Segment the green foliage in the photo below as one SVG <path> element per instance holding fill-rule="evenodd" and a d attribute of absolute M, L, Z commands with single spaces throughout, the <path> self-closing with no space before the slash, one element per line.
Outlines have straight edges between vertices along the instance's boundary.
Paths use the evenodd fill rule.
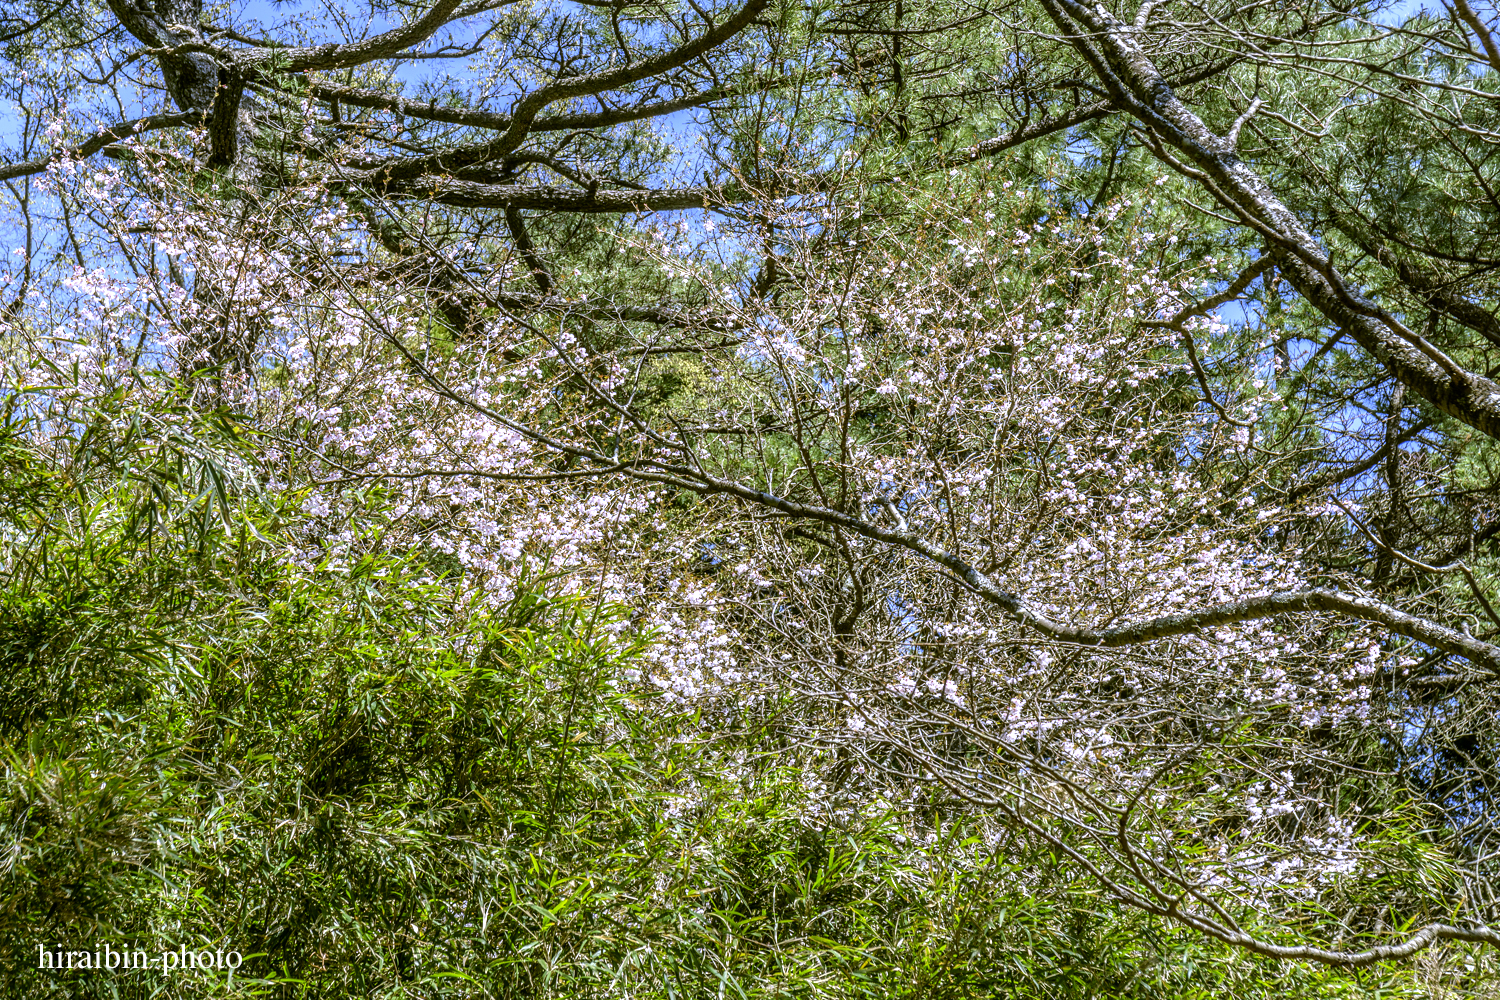
<path fill-rule="evenodd" d="M 981 816 L 876 803 L 833 813 L 807 778 L 829 762 L 790 748 L 774 725 L 724 726 L 717 735 L 619 680 L 651 637 L 633 637 L 610 606 L 533 574 L 504 599 L 465 591 L 452 578 L 434 577 L 420 554 L 386 551 L 379 491 L 352 500 L 361 534 L 343 557 L 301 561 L 279 531 L 291 499 L 252 491 L 231 473 L 251 445 L 231 420 L 117 399 L 103 401 L 83 431 L 49 437 L 13 418 L 0 439 L 6 506 L 0 617 L 0 796 L 0 944 L 5 996 L 556 997 L 1028 997 L 1367 996 L 1347 974 L 1227 956 L 1194 936 L 1118 910 L 1074 864 L 997 835 Z M 38 970 L 38 949 L 93 950 L 143 948 L 159 968 L 128 971 Z M 160 971 L 162 951 L 238 950 L 239 971 Z"/>

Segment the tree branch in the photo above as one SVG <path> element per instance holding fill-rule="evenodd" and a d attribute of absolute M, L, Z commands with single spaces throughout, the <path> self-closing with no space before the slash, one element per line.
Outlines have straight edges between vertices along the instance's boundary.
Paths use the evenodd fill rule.
<path fill-rule="evenodd" d="M 432 173 L 450 173 L 463 167 L 502 157 L 514 151 L 526 137 L 536 116 L 545 106 L 563 100 L 592 95 L 619 88 L 664 72 L 688 62 L 726 42 L 751 23 L 769 5 L 769 0 L 750 0 L 730 17 L 687 43 L 657 55 L 614 69 L 555 80 L 520 99 L 512 108 L 511 121 L 503 133 L 494 140 L 467 149 L 398 161 L 382 169 L 382 176 L 392 181 L 410 180 Z"/>
<path fill-rule="evenodd" d="M 389 58 L 400 54 L 409 47 L 424 42 L 443 26 L 464 13 L 458 10 L 461 0 L 439 0 L 423 16 L 409 25 L 386 32 L 356 43 L 343 44 L 333 43 L 310 47 L 279 47 L 256 56 L 255 63 L 284 72 L 346 68 L 383 58 Z"/>
<path fill-rule="evenodd" d="M 1042 0 L 1042 5 L 1092 67 L 1117 106 L 1130 113 L 1185 156 L 1201 177 L 1196 179 L 1225 207 L 1272 242 L 1279 270 L 1305 299 L 1385 366 L 1394 377 L 1434 406 L 1492 437 L 1500 438 L 1500 385 L 1479 373 L 1466 371 L 1374 303 L 1351 290 L 1316 239 L 1259 175 L 1240 158 L 1230 143 L 1213 133 L 1178 97 L 1139 44 L 1136 32 L 1100 7 L 1088 8 L 1074 0 Z"/>
<path fill-rule="evenodd" d="M 444 178 L 436 178 L 388 185 L 385 193 L 410 195 L 440 204 L 468 208 L 507 208 L 560 211 L 586 214 L 670 211 L 704 208 L 724 200 L 722 190 L 708 187 L 671 188 L 651 190 L 617 189 L 590 191 L 539 185 L 514 185 L 488 184 Z M 362 178 L 363 183 L 370 183 L 369 178 Z"/>
<path fill-rule="evenodd" d="M 110 126 L 78 146 L 53 152 L 45 156 L 17 163 L 0 166 L 0 182 L 42 172 L 55 163 L 70 159 L 83 159 L 96 153 L 108 146 L 148 132 L 166 128 L 198 124 L 204 119 L 201 111 L 190 110 L 181 112 L 146 116 Z"/>

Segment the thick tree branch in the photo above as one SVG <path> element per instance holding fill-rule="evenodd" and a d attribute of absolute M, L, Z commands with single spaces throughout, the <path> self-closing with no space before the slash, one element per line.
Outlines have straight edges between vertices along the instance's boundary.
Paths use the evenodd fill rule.
<path fill-rule="evenodd" d="M 381 169 L 382 176 L 392 181 L 412 180 L 427 174 L 450 173 L 463 167 L 503 157 L 517 149 L 529 133 L 532 123 L 542 109 L 552 103 L 614 90 L 678 67 L 725 43 L 750 24 L 769 5 L 769 0 L 750 0 L 731 16 L 685 44 L 651 57 L 614 69 L 555 80 L 520 99 L 512 108 L 510 125 L 496 139 L 464 150 L 399 161 Z"/>
<path fill-rule="evenodd" d="M 52 165 L 65 160 L 86 158 L 113 144 L 125 141 L 133 137 L 156 130 L 200 123 L 203 118 L 201 112 L 191 111 L 146 116 L 110 126 L 76 147 L 58 151 L 30 160 L 0 166 L 0 182 L 42 172 Z"/>
<path fill-rule="evenodd" d="M 406 26 L 388 31 L 359 42 L 344 44 L 333 43 L 309 47 L 279 47 L 263 54 L 258 54 L 255 63 L 284 72 L 298 72 L 352 67 L 376 60 L 398 56 L 410 47 L 426 41 L 441 28 L 463 14 L 459 9 L 462 0 L 438 0 L 424 15 Z"/>
<path fill-rule="evenodd" d="M 409 195 L 439 204 L 468 208 L 508 208 L 557 211 L 586 214 L 670 211 L 709 207 L 725 200 L 723 190 L 707 187 L 671 188 L 651 190 L 615 189 L 590 191 L 539 185 L 503 185 L 439 178 L 388 185 L 387 194 Z"/>
<path fill-rule="evenodd" d="M 407 100 L 378 91 L 319 82 L 310 82 L 307 89 L 309 95 L 320 100 L 338 101 L 351 106 L 391 111 L 428 121 L 504 131 L 510 127 L 513 121 L 512 115 L 467 108 L 443 106 L 425 102 Z M 538 117 L 530 124 L 529 133 L 601 128 L 676 113 L 727 98 L 768 89 L 764 86 L 729 87 L 723 86 L 690 93 L 678 98 L 626 108 Z"/>
<path fill-rule="evenodd" d="M 676 211 L 738 203 L 765 196 L 782 197 L 820 193 L 830 190 L 843 178 L 837 173 L 812 177 L 794 187 L 751 193 L 736 185 L 653 189 L 606 189 L 582 190 L 540 185 L 497 184 L 454 178 L 427 178 L 381 184 L 378 171 L 367 171 L 340 184 L 383 187 L 386 193 L 416 197 L 453 207 L 476 208 L 510 208 L 589 214 Z M 931 169 L 945 169 L 995 155 L 1110 113 L 1100 105 L 1091 105 L 976 144 L 937 162 Z M 871 184 L 894 183 L 910 175 L 890 175 L 870 180 Z"/>
<path fill-rule="evenodd" d="M 541 294 L 545 296 L 549 295 L 554 283 L 550 272 L 529 235 L 519 209 L 513 205 L 508 205 L 505 210 L 506 224 L 518 252 L 527 266 L 533 280 Z"/>
<path fill-rule="evenodd" d="M 732 481 L 717 479 L 683 466 L 666 470 L 684 480 L 679 484 L 698 492 L 730 495 L 789 516 L 818 521 L 915 552 L 950 571 L 974 593 L 1050 639 L 1087 646 L 1122 647 L 1195 632 L 1208 628 L 1283 615 L 1325 611 L 1381 625 L 1396 633 L 1465 658 L 1500 676 L 1500 647 L 1367 598 L 1322 590 L 1262 594 L 1194 611 L 1168 615 L 1102 630 L 1063 624 L 1043 614 L 1023 598 L 1002 589 L 975 566 L 912 533 L 885 528 L 835 510 L 803 504 L 768 494 Z"/>
<path fill-rule="evenodd" d="M 1452 0 L 1454 10 L 1459 20 L 1474 33 L 1480 42 L 1490 66 L 1495 72 L 1500 73 L 1500 46 L 1498 46 L 1492 33 L 1466 0 Z"/>
<path fill-rule="evenodd" d="M 1187 158 L 1186 171 L 1223 205 L 1270 242 L 1280 271 L 1306 300 L 1386 367 L 1403 384 L 1441 410 L 1491 436 L 1500 438 L 1500 385 L 1479 373 L 1464 370 L 1373 302 L 1354 292 L 1335 268 L 1321 245 L 1266 183 L 1237 153 L 1229 141 L 1213 133 L 1178 97 L 1140 45 L 1137 32 L 1100 8 L 1089 8 L 1073 0 L 1041 0 L 1046 10 L 1092 67 L 1116 106 L 1131 114 Z"/>
<path fill-rule="evenodd" d="M 244 80 L 237 67 L 221 68 L 219 75 L 219 85 L 209 119 L 210 152 L 206 162 L 208 167 L 219 167 L 231 165 L 236 161 L 238 153 L 239 109 L 244 89 Z"/>

